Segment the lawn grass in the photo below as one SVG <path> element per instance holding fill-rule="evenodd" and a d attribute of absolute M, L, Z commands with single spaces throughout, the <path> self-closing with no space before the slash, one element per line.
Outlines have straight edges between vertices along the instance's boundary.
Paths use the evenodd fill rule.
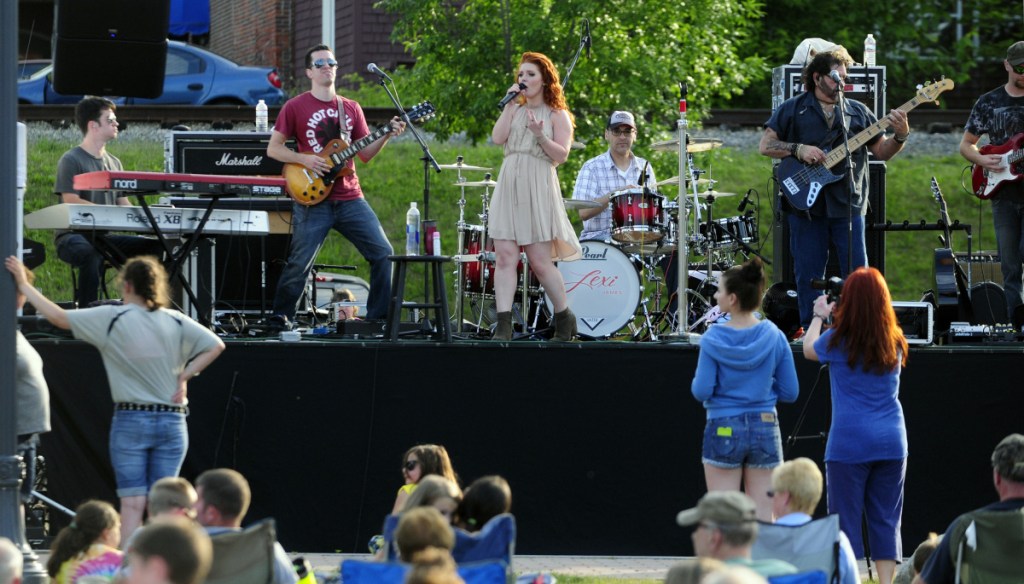
<path fill-rule="evenodd" d="M 948 203 L 951 219 L 973 224 L 973 250 L 995 249 L 989 205 L 966 192 L 960 187 L 966 164 L 955 152 L 947 156 L 899 156 L 888 163 L 886 178 L 886 217 L 893 222 L 934 223 L 940 215 L 930 188 L 930 177 L 936 176 Z M 419 144 L 405 141 L 392 143 L 369 164 L 360 166 L 359 176 L 368 200 L 375 210 L 396 251 L 404 250 L 404 217 L 410 201 L 423 201 L 424 175 Z M 695 163 L 717 181 L 716 190 L 741 194 L 752 188 L 758 193 L 760 252 L 770 259 L 774 257 L 771 239 L 771 198 L 767 194 L 772 162 L 753 151 L 725 148 L 696 156 Z M 933 288 L 933 249 L 938 245 L 935 231 L 888 232 L 885 272 L 895 300 L 918 300 L 924 291 Z M 25 205 L 26 213 L 58 202 L 52 193 L 56 162 L 62 153 L 79 142 L 73 131 L 65 137 L 30 137 L 28 186 Z M 456 171 L 446 170 L 441 173 L 430 172 L 429 218 L 437 221 L 442 237 L 442 249 L 447 255 L 456 252 L 460 189 L 455 186 Z M 62 301 L 71 298 L 69 268 L 55 257 L 51 232 L 27 230 L 25 236 L 47 244 L 47 262 L 37 270 L 37 285 L 50 297 Z M 163 142 L 156 140 L 123 140 L 108 147 L 131 170 L 158 171 L 163 169 Z M 466 164 L 491 167 L 495 178 L 502 159 L 502 150 L 494 146 L 444 143 L 430 145 L 433 154 L 440 164 L 453 163 L 458 155 L 463 155 Z M 369 280 L 368 266 L 345 239 L 332 231 L 318 259 L 320 263 L 357 265 L 356 275 Z M 465 222 L 479 224 L 482 188 L 466 188 Z M 675 163 L 670 154 L 654 154 L 649 156 L 660 180 L 675 174 Z M 739 197 L 721 198 L 714 209 L 716 217 L 736 216 Z M 563 195 L 570 196 L 574 177 L 562 172 Z M 966 251 L 966 237 L 960 232 L 953 235 L 956 251 Z M 418 294 L 423 282 L 415 277 L 410 283 L 412 294 Z M 468 181 L 482 180 L 484 172 L 466 172 Z M 568 212 L 578 231 L 580 224 L 576 211 Z M 595 143 L 585 153 L 573 152 L 573 156 L 591 156 Z M 913 139 L 928 139 L 923 133 L 914 135 Z M 674 197 L 674 187 L 662 193 Z"/>

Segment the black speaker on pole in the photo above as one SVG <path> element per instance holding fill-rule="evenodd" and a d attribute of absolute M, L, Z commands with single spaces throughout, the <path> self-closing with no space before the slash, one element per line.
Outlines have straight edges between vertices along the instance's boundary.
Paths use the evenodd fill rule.
<path fill-rule="evenodd" d="M 162 95 L 166 62 L 170 0 L 58 0 L 55 8 L 56 20 L 53 52 L 54 64 L 53 81 L 55 90 L 60 93 L 155 98 Z"/>
<path fill-rule="evenodd" d="M 875 230 L 872 224 L 884 224 L 886 219 L 885 202 L 886 185 L 885 181 L 886 167 L 884 162 L 874 161 L 869 163 L 869 208 L 864 220 L 866 228 L 865 241 L 868 265 L 874 267 L 885 275 L 885 230 Z M 773 282 L 795 282 L 789 239 L 789 221 L 786 213 L 776 209 L 774 214 L 773 237 Z M 840 277 L 840 266 L 834 246 L 830 245 L 829 256 L 825 278 Z"/>

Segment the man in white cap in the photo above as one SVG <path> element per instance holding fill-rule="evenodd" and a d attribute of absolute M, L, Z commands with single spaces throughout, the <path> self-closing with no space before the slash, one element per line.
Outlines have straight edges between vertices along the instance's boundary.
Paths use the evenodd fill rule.
<path fill-rule="evenodd" d="M 696 507 L 682 511 L 677 516 L 677 523 L 681 526 L 697 526 L 691 535 L 695 555 L 699 557 L 712 557 L 730 565 L 744 566 L 766 578 L 797 573 L 797 569 L 792 565 L 779 559 L 766 559 L 752 560 L 751 549 L 757 537 L 756 503 L 747 495 L 738 491 L 712 491 L 702 497 Z"/>

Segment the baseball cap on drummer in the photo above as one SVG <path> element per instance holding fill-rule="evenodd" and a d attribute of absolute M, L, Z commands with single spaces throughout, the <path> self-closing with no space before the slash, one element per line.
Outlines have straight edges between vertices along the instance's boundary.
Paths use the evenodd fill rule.
<path fill-rule="evenodd" d="M 677 523 L 681 526 L 692 526 L 704 520 L 719 524 L 724 524 L 752 522 L 756 520 L 756 505 L 750 497 L 740 491 L 711 491 L 704 495 L 699 501 L 696 507 L 682 511 L 677 515 Z"/>
<path fill-rule="evenodd" d="M 627 125 L 632 128 L 636 129 L 634 117 L 631 113 L 624 111 L 616 111 L 611 114 L 608 125 L 608 128 L 614 128 L 620 125 Z"/>
<path fill-rule="evenodd" d="M 1009 47 L 1006 58 L 1007 62 L 1012 66 L 1019 65 L 1024 62 L 1024 41 L 1018 41 Z"/>

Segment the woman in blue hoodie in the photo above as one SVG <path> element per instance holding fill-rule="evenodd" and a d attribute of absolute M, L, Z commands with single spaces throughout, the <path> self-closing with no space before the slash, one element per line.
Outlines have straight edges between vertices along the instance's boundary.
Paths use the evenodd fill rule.
<path fill-rule="evenodd" d="M 715 297 L 720 309 L 730 317 L 729 321 L 711 327 L 701 340 L 698 364 L 691 390 L 695 398 L 702 401 L 707 411 L 702 457 L 708 490 L 744 490 L 757 503 L 758 519 L 771 521 L 771 501 L 767 493 L 771 487 L 771 470 L 782 462 L 781 437 L 775 407 L 777 401 L 794 402 L 799 393 L 792 351 L 786 337 L 772 322 L 758 319 L 754 312 L 759 307 L 765 284 L 763 265 L 759 259 L 754 258 L 740 265 L 732 267 L 722 275 Z"/>

